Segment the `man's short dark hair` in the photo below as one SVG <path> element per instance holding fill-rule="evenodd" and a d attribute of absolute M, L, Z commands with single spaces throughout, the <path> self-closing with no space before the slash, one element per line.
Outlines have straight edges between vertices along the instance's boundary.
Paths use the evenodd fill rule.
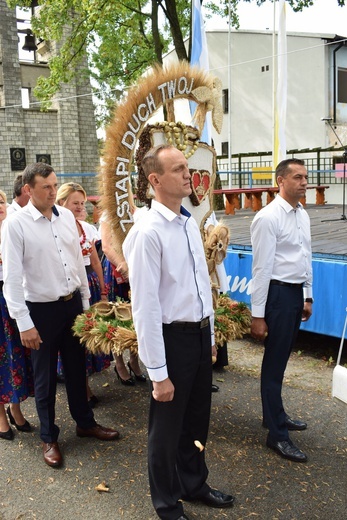
<path fill-rule="evenodd" d="M 44 178 L 46 178 L 54 171 L 53 167 L 47 164 L 48 163 L 38 162 L 39 163 L 34 163 L 27 166 L 23 172 L 23 184 L 29 184 L 32 188 L 35 184 L 35 176 L 38 175 Z"/>
<path fill-rule="evenodd" d="M 175 148 L 171 145 L 165 144 L 161 144 L 151 148 L 148 152 L 147 152 L 143 158 L 141 165 L 143 169 L 145 175 L 147 179 L 150 174 L 154 172 L 161 174 L 163 170 L 160 160 L 158 158 L 159 153 L 163 150 Z"/>
<path fill-rule="evenodd" d="M 305 166 L 305 162 L 303 160 L 295 158 L 291 158 L 282 161 L 277 165 L 275 173 L 276 173 L 276 180 L 279 176 L 284 177 L 289 173 L 291 166 L 291 165 L 296 164 L 296 165 Z"/>
<path fill-rule="evenodd" d="M 14 182 L 13 193 L 13 198 L 19 197 L 21 194 L 22 187 L 24 186 L 22 173 L 21 175 L 20 173 L 16 178 Z"/>

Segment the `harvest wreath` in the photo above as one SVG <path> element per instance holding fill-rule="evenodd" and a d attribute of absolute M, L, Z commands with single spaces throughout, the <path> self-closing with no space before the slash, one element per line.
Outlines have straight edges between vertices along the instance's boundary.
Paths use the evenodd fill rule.
<path fill-rule="evenodd" d="M 135 354 L 138 350 L 137 336 L 134 328 L 131 313 L 131 303 L 119 300 L 115 302 L 99 302 L 93 305 L 85 312 L 77 316 L 72 328 L 74 333 L 92 354 L 100 353 L 121 355 L 127 348 Z M 217 348 L 227 342 L 239 338 L 249 332 L 251 317 L 250 312 L 246 304 L 231 300 L 226 294 L 221 294 L 217 300 L 217 305 L 215 311 L 215 340 Z"/>
<path fill-rule="evenodd" d="M 124 350 L 128 349 L 132 352 L 137 353 L 138 349 L 137 338 L 133 325 L 130 303 L 119 300 L 115 302 L 106 302 L 102 301 L 93 305 L 83 313 L 77 316 L 72 329 L 75 336 L 79 337 L 81 343 L 84 343 L 86 347 L 91 353 L 96 354 L 104 353 L 109 354 L 112 352 L 117 355 L 121 355 Z"/>

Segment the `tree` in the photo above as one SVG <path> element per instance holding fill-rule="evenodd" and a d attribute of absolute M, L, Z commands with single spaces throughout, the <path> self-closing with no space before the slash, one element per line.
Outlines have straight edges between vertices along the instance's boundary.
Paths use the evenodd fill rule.
<path fill-rule="evenodd" d="M 41 0 L 32 20 L 32 28 L 37 38 L 61 43 L 58 54 L 49 61 L 50 75 L 47 79 L 41 76 L 34 91 L 35 96 L 43 103 L 42 107 L 49 107 L 49 102 L 58 91 L 62 83 L 67 83 L 82 72 L 79 66 L 87 51 L 89 68 L 87 72 L 92 78 L 96 95 L 102 102 L 102 120 L 114 104 L 114 91 L 125 88 L 131 84 L 153 63 L 162 63 L 163 56 L 170 48 L 174 48 L 180 60 L 189 60 L 191 44 L 186 49 L 185 40 L 191 33 L 191 3 L 184 0 Z M 206 16 L 211 15 L 228 16 L 229 1 L 231 6 L 230 21 L 233 27 L 238 27 L 237 6 L 241 0 L 221 0 L 213 2 L 206 0 L 204 4 Z M 290 4 L 296 12 L 314 4 L 314 0 L 288 0 Z M 29 7 L 38 3 L 31 0 L 6 0 L 10 7 Z M 340 6 L 345 5 L 345 0 L 336 0 Z M 252 0 L 260 5 L 266 0 Z"/>

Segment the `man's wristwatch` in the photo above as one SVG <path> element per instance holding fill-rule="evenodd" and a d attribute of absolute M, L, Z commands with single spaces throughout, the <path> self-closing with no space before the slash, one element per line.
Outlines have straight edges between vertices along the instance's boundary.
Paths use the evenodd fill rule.
<path fill-rule="evenodd" d="M 305 298 L 304 302 L 308 303 L 312 303 L 311 304 L 314 302 L 313 298 Z"/>

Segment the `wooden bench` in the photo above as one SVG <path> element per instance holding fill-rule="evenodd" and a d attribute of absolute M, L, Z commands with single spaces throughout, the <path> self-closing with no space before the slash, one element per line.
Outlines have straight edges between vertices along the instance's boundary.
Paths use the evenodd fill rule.
<path fill-rule="evenodd" d="M 225 195 L 226 200 L 225 211 L 226 214 L 235 214 L 235 209 L 240 209 L 241 207 L 240 195 L 244 195 L 245 197 L 243 206 L 245 209 L 250 208 L 254 211 L 259 211 L 262 207 L 262 197 L 263 193 L 267 193 L 266 204 L 270 203 L 274 199 L 275 195 L 279 191 L 279 187 L 263 186 L 255 186 L 257 187 L 220 189 L 212 191 L 216 195 Z M 325 205 L 325 189 L 329 189 L 329 186 L 308 186 L 307 189 L 316 189 L 316 205 Z M 304 197 L 299 201 L 305 206 L 306 204 L 306 197 Z"/>

